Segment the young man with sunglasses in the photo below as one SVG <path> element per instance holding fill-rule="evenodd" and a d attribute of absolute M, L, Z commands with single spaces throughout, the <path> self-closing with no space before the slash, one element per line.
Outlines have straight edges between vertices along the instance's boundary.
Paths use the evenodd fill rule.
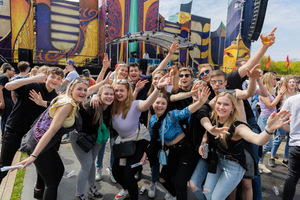
<path fill-rule="evenodd" d="M 198 66 L 199 73 L 198 78 L 201 80 L 205 81 L 210 89 L 211 90 L 211 94 L 210 95 L 208 99 L 211 100 L 215 97 L 215 93 L 213 92 L 212 92 L 213 90 L 210 84 L 211 73 L 213 72 L 213 66 L 211 64 L 205 63 L 207 64 L 202 64 Z"/>

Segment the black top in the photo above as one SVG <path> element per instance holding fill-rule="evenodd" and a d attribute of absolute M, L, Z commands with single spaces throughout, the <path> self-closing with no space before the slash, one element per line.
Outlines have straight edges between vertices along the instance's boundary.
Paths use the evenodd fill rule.
<path fill-rule="evenodd" d="M 238 160 L 238 162 L 243 168 L 247 170 L 246 159 L 246 157 L 244 153 L 244 140 L 243 138 L 239 140 L 232 140 L 233 135 L 235 131 L 235 128 L 242 124 L 246 125 L 247 126 L 251 129 L 248 124 L 245 123 L 240 121 L 235 121 L 230 127 L 228 131 L 231 134 L 227 135 L 226 142 L 228 147 L 226 148 L 224 144 L 221 141 L 221 139 L 216 139 L 215 142 L 217 145 L 217 151 L 223 155 L 231 156 L 232 157 L 237 160 Z M 218 123 L 220 124 L 216 125 L 219 127 L 223 127 L 223 124 Z"/>
<path fill-rule="evenodd" d="M 207 83 L 208 88 L 209 86 L 210 92 L 211 92 L 209 97 L 208 98 L 209 102 L 210 101 L 215 97 L 215 93 L 211 85 Z"/>
<path fill-rule="evenodd" d="M 146 100 L 147 98 L 148 90 L 149 92 L 152 82 L 152 74 L 148 74 L 150 75 L 145 76 L 139 80 L 148 80 L 149 82 L 145 84 L 145 86 L 139 91 L 137 95 L 136 100 Z M 146 112 L 142 112 L 140 118 L 140 123 L 145 124 L 143 125 L 147 126 L 148 112 L 149 111 L 144 111 Z M 135 85 L 132 87 L 135 88 Z"/>
<path fill-rule="evenodd" d="M 185 108 L 193 103 L 193 99 L 192 97 L 188 97 L 190 98 L 186 98 L 175 102 L 174 101 L 175 109 L 180 110 L 184 109 Z M 184 133 L 187 134 L 189 134 L 189 125 L 188 118 L 182 120 L 180 120 L 179 123 L 180 124 L 182 128 Z M 184 92 L 188 92 L 190 91 L 186 91 L 181 88 L 179 88 L 178 93 Z"/>
<path fill-rule="evenodd" d="M 227 83 L 226 88 L 229 89 L 238 89 L 243 90 L 242 86 L 243 82 L 247 79 L 247 76 L 246 76 L 243 78 L 241 78 L 238 72 L 238 69 L 227 74 L 226 77 Z M 254 116 L 251 106 L 248 101 L 247 99 L 245 100 L 243 100 L 245 111 L 247 119 L 255 117 Z"/>
<path fill-rule="evenodd" d="M 56 91 L 54 89 L 50 92 L 48 92 L 47 88 L 46 90 L 45 83 L 32 83 L 25 85 L 15 90 L 16 96 L 18 100 L 14 106 L 12 111 L 8 118 L 8 119 L 5 126 L 7 130 L 11 132 L 15 132 L 23 135 L 28 132 L 29 129 L 32 124 L 36 119 L 46 108 L 41 106 L 39 106 L 29 99 L 29 94 L 30 90 L 34 89 L 37 93 L 41 93 L 43 100 L 48 101 L 50 101 L 54 99 L 57 95 Z"/>
<path fill-rule="evenodd" d="M 3 91 L 2 89 L 3 93 L 3 97 L 6 97 L 11 99 L 11 91 L 8 90 L 4 87 L 7 82 L 8 84 L 9 80 L 9 79 L 6 75 L 2 74 L 0 77 L 0 85 L 2 85 L 3 87 Z"/>

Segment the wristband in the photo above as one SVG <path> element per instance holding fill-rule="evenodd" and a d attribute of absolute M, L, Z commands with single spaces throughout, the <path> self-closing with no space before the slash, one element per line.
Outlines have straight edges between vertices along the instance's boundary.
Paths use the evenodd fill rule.
<path fill-rule="evenodd" d="M 159 88 L 157 87 L 156 86 L 157 90 L 161 91 L 163 88 Z"/>
<path fill-rule="evenodd" d="M 273 132 L 268 131 L 266 128 L 264 129 L 267 134 L 272 135 L 273 135 L 275 131 Z"/>
<path fill-rule="evenodd" d="M 33 154 L 32 154 L 29 156 L 36 158 L 37 158 L 37 156 Z"/>

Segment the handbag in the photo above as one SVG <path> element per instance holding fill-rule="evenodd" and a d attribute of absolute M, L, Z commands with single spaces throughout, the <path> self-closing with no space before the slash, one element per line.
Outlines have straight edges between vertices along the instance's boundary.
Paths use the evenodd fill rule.
<path fill-rule="evenodd" d="M 88 152 L 93 148 L 96 142 L 96 135 L 94 134 L 90 135 L 83 132 L 80 132 L 81 136 L 76 140 L 77 145 L 83 150 L 87 153 Z"/>
<path fill-rule="evenodd" d="M 140 130 L 140 125 L 139 123 L 138 132 L 138 133 L 135 141 L 132 141 L 122 142 L 118 144 L 114 144 L 113 147 L 113 153 L 115 158 L 124 158 L 129 157 L 134 155 L 136 150 L 136 141 L 138 137 Z"/>
<path fill-rule="evenodd" d="M 164 119 L 163 124 L 161 137 L 163 138 L 161 139 L 162 145 L 162 149 L 158 152 L 158 156 L 159 162 L 161 165 L 167 165 L 167 154 L 165 150 L 164 149 L 164 133 L 165 129 L 166 119 Z"/>

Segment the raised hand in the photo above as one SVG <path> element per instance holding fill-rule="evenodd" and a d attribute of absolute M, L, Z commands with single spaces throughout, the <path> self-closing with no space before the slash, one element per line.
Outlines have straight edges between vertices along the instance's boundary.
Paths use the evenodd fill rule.
<path fill-rule="evenodd" d="M 37 105 L 42 106 L 44 101 L 40 92 L 38 93 L 33 89 L 31 89 L 29 95 L 30 95 L 29 99 L 36 103 Z"/>
<path fill-rule="evenodd" d="M 228 131 L 229 128 L 227 127 L 220 127 L 214 126 L 210 129 L 212 130 L 209 130 L 210 133 L 215 136 L 215 140 L 216 139 L 220 138 L 223 139 L 223 136 L 227 134 L 230 134 Z"/>
<path fill-rule="evenodd" d="M 287 120 L 291 115 L 288 110 L 281 110 L 280 112 L 276 114 L 275 112 L 272 113 L 268 119 L 267 124 L 267 125 L 266 129 L 272 132 L 273 132 L 277 129 L 281 128 L 283 125 L 287 124 L 292 120 Z"/>
<path fill-rule="evenodd" d="M 90 102 L 90 106 L 93 108 L 98 109 L 100 104 L 101 104 L 100 99 L 98 95 L 94 94 L 91 99 Z"/>
<path fill-rule="evenodd" d="M 45 83 L 47 78 L 46 71 L 47 70 L 43 71 L 44 72 L 37 74 L 39 75 L 34 76 L 35 82 L 38 82 Z"/>
<path fill-rule="evenodd" d="M 272 46 L 275 42 L 275 38 L 274 33 L 276 31 L 277 27 L 275 27 L 268 35 L 264 36 L 261 34 L 260 37 L 263 45 L 267 47 L 268 47 Z M 262 38 L 267 37 L 268 42 L 264 42 L 264 39 Z"/>
<path fill-rule="evenodd" d="M 103 66 L 102 70 L 105 71 L 110 67 L 111 63 L 111 59 L 108 59 L 108 54 L 106 53 L 104 53 Z"/>
<path fill-rule="evenodd" d="M 110 76 L 112 72 L 110 71 L 107 75 L 103 81 L 105 85 L 106 84 L 109 82 L 110 78 Z"/>
<path fill-rule="evenodd" d="M 136 83 L 135 88 L 138 92 L 139 91 L 143 88 L 144 88 L 145 84 L 149 82 L 149 81 L 145 79 L 146 80 L 140 80 Z"/>
<path fill-rule="evenodd" d="M 198 92 L 199 99 L 198 100 L 201 104 L 205 104 L 206 103 L 208 98 L 210 95 L 211 94 L 210 89 L 208 86 L 206 86 L 202 88 L 202 91 L 199 87 Z"/>
<path fill-rule="evenodd" d="M 178 76 L 179 75 L 178 72 L 179 74 L 178 67 L 177 65 L 173 65 L 171 71 L 170 72 L 170 76 Z"/>
<path fill-rule="evenodd" d="M 157 87 L 160 89 L 170 84 L 171 80 L 171 77 L 167 74 L 161 78 L 158 83 Z"/>
<path fill-rule="evenodd" d="M 168 45 L 169 52 L 170 54 L 174 54 L 180 47 L 178 42 L 176 41 L 174 41 L 171 46 L 170 48 Z"/>
<path fill-rule="evenodd" d="M 246 71 L 247 69 L 247 74 L 249 78 L 257 79 L 261 77 L 261 71 L 257 68 L 261 65 L 259 64 L 258 64 L 254 66 L 255 67 L 250 70 L 247 68 Z"/>
<path fill-rule="evenodd" d="M 198 92 L 199 86 L 200 88 L 200 83 L 198 82 L 196 82 L 193 86 L 191 90 L 192 95 L 196 95 Z"/>
<path fill-rule="evenodd" d="M 287 92 L 287 88 L 284 86 L 280 87 L 280 88 L 278 92 L 278 94 L 282 96 L 283 95 Z"/>

